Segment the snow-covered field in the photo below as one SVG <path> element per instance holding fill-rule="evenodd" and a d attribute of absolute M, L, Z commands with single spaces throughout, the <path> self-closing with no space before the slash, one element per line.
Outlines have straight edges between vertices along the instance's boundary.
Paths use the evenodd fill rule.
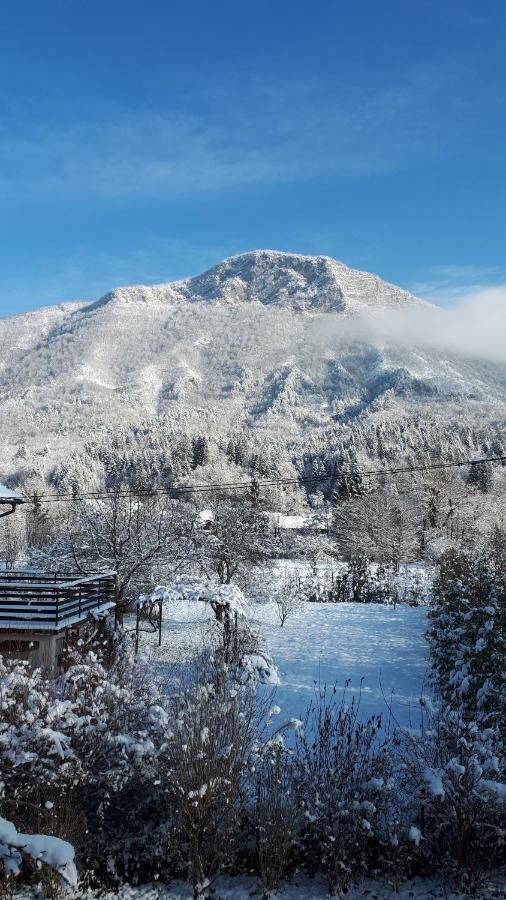
<path fill-rule="evenodd" d="M 349 692 L 360 698 L 361 719 L 376 713 L 387 714 L 387 699 L 399 724 L 406 725 L 417 721 L 417 703 L 427 674 L 426 643 L 424 637 L 426 625 L 426 609 L 419 607 L 400 606 L 396 608 L 373 604 L 337 604 L 307 603 L 280 628 L 273 604 L 261 608 L 261 615 L 256 617 L 259 629 L 278 668 L 281 683 L 276 692 L 276 701 L 282 709 L 282 716 L 301 718 L 317 684 L 337 685 L 342 689 L 349 681 Z"/>
<path fill-rule="evenodd" d="M 349 680 L 349 692 L 361 697 L 361 717 L 366 718 L 377 712 L 388 718 L 387 699 L 398 722 L 403 725 L 417 724 L 417 700 L 424 686 L 427 672 L 426 645 L 424 635 L 426 624 L 426 609 L 398 604 L 397 608 L 376 604 L 340 604 L 306 603 L 280 627 L 275 604 L 254 604 L 251 608 L 251 622 L 260 633 L 278 669 L 281 683 L 276 689 L 275 703 L 281 707 L 283 718 L 302 718 L 317 684 L 339 685 L 342 689 Z M 205 604 L 181 602 L 165 604 L 161 649 L 156 634 L 142 634 L 140 646 L 155 660 L 162 677 L 170 678 L 184 659 L 203 639 L 209 612 Z"/>

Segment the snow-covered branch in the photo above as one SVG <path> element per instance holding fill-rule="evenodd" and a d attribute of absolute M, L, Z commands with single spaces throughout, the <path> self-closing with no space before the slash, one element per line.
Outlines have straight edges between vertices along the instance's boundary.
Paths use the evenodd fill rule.
<path fill-rule="evenodd" d="M 45 863 L 57 872 L 71 887 L 77 887 L 78 879 L 75 861 L 75 852 L 73 846 L 66 841 L 56 837 L 40 834 L 26 834 L 18 831 L 11 821 L 0 817 L 0 860 L 6 873 L 15 875 L 19 874 L 23 853 L 38 863 Z"/>

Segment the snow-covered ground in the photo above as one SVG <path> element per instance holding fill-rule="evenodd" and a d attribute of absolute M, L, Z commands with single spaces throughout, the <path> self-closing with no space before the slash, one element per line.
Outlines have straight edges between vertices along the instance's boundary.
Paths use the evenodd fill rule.
<path fill-rule="evenodd" d="M 344 687 L 348 680 L 350 693 L 361 694 L 361 717 L 366 718 L 375 713 L 382 713 L 385 721 L 388 712 L 386 698 L 391 704 L 397 721 L 402 725 L 417 724 L 417 700 L 424 686 L 427 673 L 426 643 L 424 637 L 426 626 L 426 608 L 400 605 L 395 608 L 378 604 L 340 604 L 306 603 L 280 627 L 275 604 L 252 604 L 250 615 L 252 623 L 260 631 L 278 669 L 281 683 L 276 689 L 275 703 L 281 707 L 283 718 L 302 718 L 317 683 Z M 198 603 L 175 602 L 165 605 L 161 649 L 156 634 L 141 634 L 141 646 L 156 662 L 162 677 L 170 678 L 187 655 L 202 642 L 209 613 L 206 605 Z"/>
<path fill-rule="evenodd" d="M 263 606 L 255 619 L 278 669 L 281 683 L 276 692 L 276 702 L 282 709 L 282 717 L 301 719 L 317 684 L 337 685 L 342 689 L 349 681 L 349 692 L 360 698 L 361 719 L 376 713 L 387 714 L 387 698 L 399 723 L 405 725 L 417 723 L 417 701 L 423 688 L 427 673 L 426 644 L 424 634 L 426 627 L 426 612 L 424 608 L 404 606 L 392 607 L 374 604 L 341 604 L 307 603 L 280 628 L 274 604 Z"/>
<path fill-rule="evenodd" d="M 457 891 L 453 892 L 446 884 L 433 879 L 414 878 L 403 882 L 396 887 L 385 880 L 367 880 L 346 892 L 346 900 L 444 900 L 465 900 L 465 895 Z M 193 894 L 190 887 L 179 881 L 168 885 L 146 885 L 139 887 L 124 886 L 111 892 L 80 891 L 78 895 L 70 893 L 69 897 L 82 900 L 173 900 L 192 900 Z M 284 883 L 269 895 L 272 900 L 324 900 L 328 895 L 324 880 L 320 878 L 308 878 L 303 876 Z M 252 877 L 228 877 L 219 879 L 214 886 L 213 900 L 258 900 L 265 896 L 257 880 Z M 506 896 L 506 878 L 504 873 L 495 873 L 492 877 L 488 877 L 474 896 L 478 900 L 497 900 Z M 38 900 L 40 895 L 25 890 L 13 894 L 13 900 Z"/>

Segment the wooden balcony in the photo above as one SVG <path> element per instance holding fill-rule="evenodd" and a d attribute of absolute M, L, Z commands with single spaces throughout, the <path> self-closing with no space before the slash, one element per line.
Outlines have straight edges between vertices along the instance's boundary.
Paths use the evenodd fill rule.
<path fill-rule="evenodd" d="M 57 573 L 46 573 L 19 571 L 0 571 L 0 632 L 32 632 L 56 634 L 85 621 L 91 612 L 105 612 L 115 607 L 116 576 L 114 572 L 108 572 L 86 576 Z"/>

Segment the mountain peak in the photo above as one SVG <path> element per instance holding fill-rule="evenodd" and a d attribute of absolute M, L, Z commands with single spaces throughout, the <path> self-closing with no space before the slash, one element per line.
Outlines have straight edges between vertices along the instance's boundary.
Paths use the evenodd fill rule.
<path fill-rule="evenodd" d="M 232 302 L 236 300 L 257 301 L 265 305 L 286 306 L 300 311 L 341 312 L 352 312 L 368 306 L 401 307 L 408 304 L 421 302 L 402 289 L 383 281 L 375 275 L 353 269 L 327 256 L 315 256 L 268 250 L 257 250 L 229 257 L 199 276 L 180 282 L 195 299 Z"/>
<path fill-rule="evenodd" d="M 327 256 L 314 256 L 269 250 L 256 250 L 229 257 L 201 274 L 178 281 L 150 286 L 139 285 L 117 288 L 87 309 L 94 309 L 107 304 L 169 304 L 183 301 L 228 304 L 258 302 L 266 306 L 288 308 L 298 312 L 333 312 L 352 314 L 371 308 L 401 308 L 422 302 L 406 291 L 384 281 L 377 276 L 354 269 Z"/>

